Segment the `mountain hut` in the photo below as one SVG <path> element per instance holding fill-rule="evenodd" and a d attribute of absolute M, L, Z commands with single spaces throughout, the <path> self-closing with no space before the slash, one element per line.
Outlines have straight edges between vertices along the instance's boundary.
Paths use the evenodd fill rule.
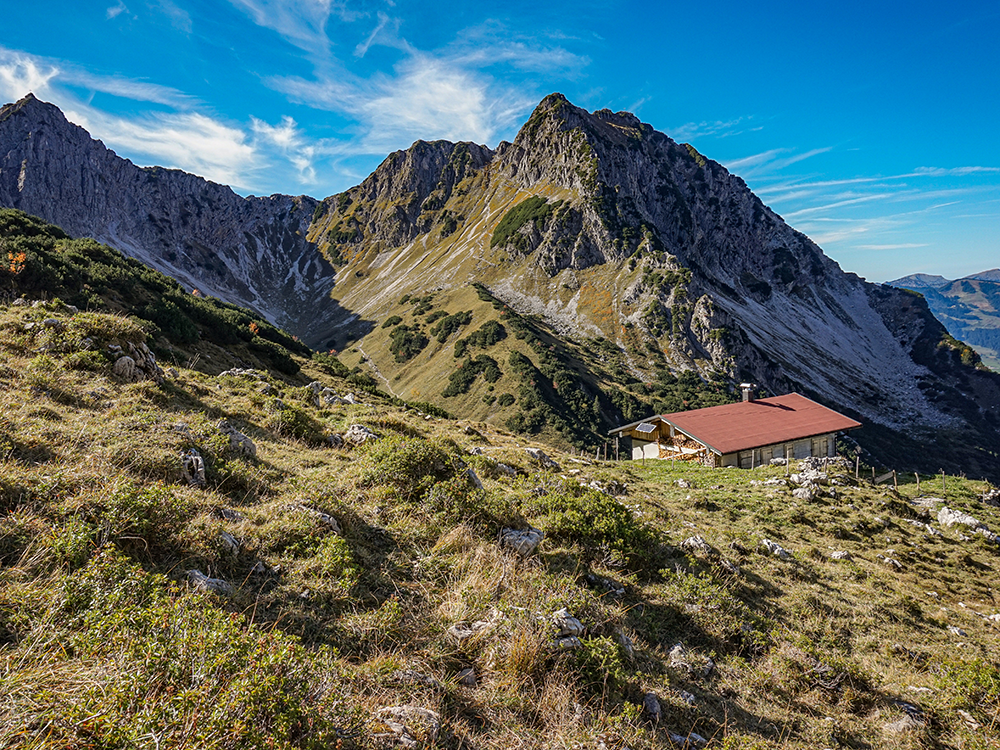
<path fill-rule="evenodd" d="M 836 434 L 860 427 L 860 423 L 796 393 L 761 399 L 753 398 L 751 384 L 742 384 L 743 398 L 742 402 L 655 416 L 615 428 L 609 435 L 631 438 L 633 460 L 648 458 L 698 461 L 708 466 L 751 468 L 768 463 L 774 458 L 832 457 L 836 455 Z"/>

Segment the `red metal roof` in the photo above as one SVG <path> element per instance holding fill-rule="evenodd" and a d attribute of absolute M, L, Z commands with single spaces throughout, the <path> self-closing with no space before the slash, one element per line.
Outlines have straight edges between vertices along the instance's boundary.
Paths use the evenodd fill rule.
<path fill-rule="evenodd" d="M 662 415 L 662 419 L 696 440 L 722 454 L 805 438 L 817 435 L 860 427 L 860 423 L 796 393 L 786 395 Z"/>

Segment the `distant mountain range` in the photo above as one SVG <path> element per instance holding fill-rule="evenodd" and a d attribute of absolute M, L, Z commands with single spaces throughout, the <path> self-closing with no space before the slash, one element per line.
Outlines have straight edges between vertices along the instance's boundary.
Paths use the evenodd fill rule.
<path fill-rule="evenodd" d="M 771 211 L 740 179 L 687 144 L 678 144 L 628 112 L 586 112 L 554 93 L 541 102 L 513 140 L 494 149 L 471 143 L 423 142 L 392 154 L 358 186 L 320 201 L 307 197 L 242 198 L 228 188 L 176 170 L 140 168 L 114 154 L 51 106 L 31 96 L 0 109 L 0 204 L 36 215 L 78 236 L 93 236 L 207 294 L 250 307 L 315 347 L 341 349 L 341 360 L 404 399 L 436 403 L 455 414 L 582 445 L 595 445 L 613 425 L 658 411 L 697 405 L 687 397 L 675 403 L 668 398 L 677 377 L 715 393 L 748 379 L 770 393 L 798 391 L 866 422 L 858 440 L 895 467 L 954 468 L 975 476 L 1000 476 L 1000 377 L 981 368 L 975 351 L 950 337 L 920 296 L 845 273 L 818 246 Z"/>
<path fill-rule="evenodd" d="M 995 367 L 1000 363 L 1000 269 L 992 269 L 951 281 L 943 277 L 924 274 L 914 274 L 887 283 L 893 287 L 917 291 L 923 295 L 935 317 L 943 323 L 952 336 L 980 349 Z"/>

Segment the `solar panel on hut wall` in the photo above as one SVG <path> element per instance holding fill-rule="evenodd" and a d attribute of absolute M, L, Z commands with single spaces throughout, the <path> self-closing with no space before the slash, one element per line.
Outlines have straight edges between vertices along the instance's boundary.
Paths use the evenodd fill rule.
<path fill-rule="evenodd" d="M 656 429 L 656 425 L 651 423 L 644 422 L 638 425 L 635 429 L 635 431 L 641 433 L 646 434 L 654 432 Z"/>

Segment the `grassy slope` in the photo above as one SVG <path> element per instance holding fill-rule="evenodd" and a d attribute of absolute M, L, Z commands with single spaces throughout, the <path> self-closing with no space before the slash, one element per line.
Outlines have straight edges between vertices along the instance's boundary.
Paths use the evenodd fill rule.
<path fill-rule="evenodd" d="M 836 498 L 796 501 L 785 487 L 758 484 L 784 470 L 712 471 L 689 465 L 581 463 L 553 451 L 562 471 L 545 471 L 527 459 L 524 439 L 489 426 L 429 418 L 367 394 L 368 405 L 316 407 L 307 389 L 269 375 L 287 408 L 283 410 L 253 382 L 183 368 L 163 385 L 116 383 L 105 360 L 79 356 L 78 341 L 89 336 L 99 345 L 146 338 L 135 322 L 113 316 L 52 307 L 0 307 L 0 644 L 0 747 L 294 747 L 371 746 L 377 708 L 405 704 L 438 710 L 444 719 L 441 747 L 669 746 L 669 732 L 696 732 L 724 748 L 905 747 L 995 748 L 1000 706 L 1000 657 L 994 615 L 997 548 L 979 537 L 963 540 L 953 528 L 933 537 L 910 520 L 929 520 L 912 483 L 893 490 L 844 483 Z M 977 501 L 983 484 L 949 477 L 920 486 L 1000 530 L 1000 511 Z M 538 553 L 523 560 L 496 544 L 500 528 L 530 523 L 548 531 Z M 556 652 L 551 614 L 566 606 L 589 628 L 579 652 Z M 208 487 L 199 491 L 181 483 L 179 453 L 192 446 L 206 455 Z M 330 449 L 323 437 L 357 422 L 373 428 L 382 439 L 353 449 Z M 224 417 L 256 441 L 256 459 L 234 455 L 213 426 Z M 233 597 L 194 592 L 183 572 L 195 568 L 233 583 Z M 881 727 L 903 716 L 900 700 L 920 707 L 926 726 L 905 735 L 886 735 Z M 445 633 L 451 624 L 487 619 L 491 629 L 456 646 Z M 664 709 L 659 727 L 642 718 L 639 706 L 646 691 L 656 692 Z M 352 386 L 300 358 L 303 373 L 343 393 Z M 341 534 L 294 506 L 303 503 L 337 517 Z M 762 553 L 760 539 L 773 539 L 794 553 L 788 561 Z M 614 579 L 625 588 L 620 597 L 586 581 L 588 573 Z M 629 486 L 618 499 L 585 487 L 614 480 Z M 402 668 L 433 676 L 439 686 L 398 681 Z M 691 673 L 668 655 L 678 641 L 690 650 Z M 459 686 L 454 677 L 466 666 L 477 670 L 477 687 Z M 477 470 L 485 489 L 477 490 L 463 477 L 462 461 Z M 684 551 L 681 543 L 701 534 L 711 551 Z M 830 561 L 831 550 L 851 551 L 854 562 Z M 224 530 L 240 541 L 235 555 L 219 537 Z M 52 317 L 63 327 L 24 328 Z M 223 520 L 219 508 L 238 510 L 242 519 Z M 620 644 L 623 634 L 635 645 L 631 657 Z M 716 668 L 706 677 L 700 669 L 710 656 Z M 499 470 L 497 460 L 517 470 L 516 478 Z M 899 571 L 878 556 L 900 560 Z"/>

